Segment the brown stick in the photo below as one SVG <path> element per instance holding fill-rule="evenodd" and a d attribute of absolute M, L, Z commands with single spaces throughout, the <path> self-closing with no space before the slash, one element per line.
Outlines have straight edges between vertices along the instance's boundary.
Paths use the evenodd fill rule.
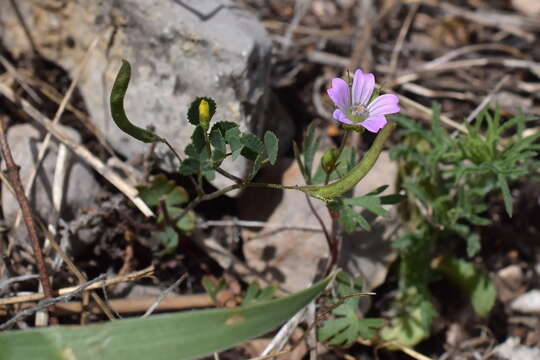
<path fill-rule="evenodd" d="M 39 241 L 35 224 L 32 217 L 30 207 L 27 199 L 24 193 L 24 189 L 19 176 L 19 168 L 14 162 L 10 148 L 7 139 L 4 126 L 4 120 L 0 124 L 0 144 L 2 153 L 6 163 L 7 174 L 11 184 L 15 192 L 16 197 L 23 214 L 23 218 L 26 225 L 33 249 L 36 263 L 39 273 L 40 280 L 43 288 L 43 293 L 46 298 L 50 298 L 54 297 L 50 283 L 41 247 Z M 55 307 L 53 305 L 48 308 L 50 314 L 50 324 L 54 325 L 58 324 Z"/>
<path fill-rule="evenodd" d="M 193 294 L 191 295 L 172 295 L 162 300 L 156 310 L 159 311 L 172 311 L 187 310 L 191 309 L 215 307 L 213 300 L 208 294 Z M 139 313 L 143 313 L 151 306 L 155 303 L 156 298 L 144 298 L 140 299 L 113 299 L 109 300 L 109 304 L 114 311 L 121 314 L 130 315 Z M 73 301 L 56 304 L 59 316 L 66 315 L 70 315 L 80 313 L 84 310 L 83 304 L 78 301 Z M 88 311 L 92 314 L 103 314 L 103 309 L 95 304 L 90 304 Z M 17 304 L 15 309 L 20 310 L 31 308 L 35 304 L 29 303 Z M 0 307 L 0 316 L 5 316 L 9 314 L 6 307 Z"/>
<path fill-rule="evenodd" d="M 84 291 L 88 291 L 97 289 L 101 289 L 105 286 L 110 286 L 125 282 L 132 282 L 139 279 L 152 276 L 154 272 L 154 267 L 152 266 L 147 267 L 147 268 L 124 275 L 114 277 L 92 284 L 84 289 Z M 7 298 L 0 299 L 0 307 L 3 305 L 15 304 L 19 303 L 41 301 L 45 296 L 41 293 L 35 293 L 33 294 L 23 295 Z M 71 286 L 73 287 L 62 288 L 56 291 L 58 295 L 64 295 L 77 289 L 79 286 Z"/>

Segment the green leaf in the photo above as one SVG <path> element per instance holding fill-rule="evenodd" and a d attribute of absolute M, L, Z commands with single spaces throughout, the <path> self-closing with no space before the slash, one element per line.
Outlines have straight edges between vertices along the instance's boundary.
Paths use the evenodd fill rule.
<path fill-rule="evenodd" d="M 189 196 L 187 192 L 183 187 L 179 186 L 175 186 L 168 194 L 165 200 L 166 205 L 169 207 L 181 205 L 185 203 L 189 200 Z"/>
<path fill-rule="evenodd" d="M 141 185 L 137 186 L 138 195 L 147 205 L 151 206 L 155 206 L 159 205 L 160 201 L 164 200 L 168 194 L 174 189 L 175 185 L 174 181 L 168 179 L 162 175 L 157 175 L 152 181 L 149 185 Z"/>
<path fill-rule="evenodd" d="M 192 101 L 188 109 L 187 117 L 189 122 L 194 125 L 197 126 L 199 125 L 199 105 L 201 101 L 202 100 L 206 100 L 208 102 L 210 110 L 210 118 L 212 118 L 216 111 L 216 105 L 215 101 L 211 98 L 207 97 L 198 97 L 193 101 Z"/>
<path fill-rule="evenodd" d="M 506 211 L 510 218 L 511 216 L 512 218 L 513 210 L 513 203 L 511 194 L 509 188 L 508 184 L 505 178 L 502 174 L 498 174 L 497 180 L 502 193 Z"/>
<path fill-rule="evenodd" d="M 250 172 L 248 176 L 248 180 L 252 180 L 256 175 L 260 169 L 260 168 L 262 165 L 263 158 L 262 154 L 260 154 L 254 159 Z"/>
<path fill-rule="evenodd" d="M 406 199 L 406 196 L 399 194 L 391 194 L 389 195 L 381 196 L 380 199 L 381 205 L 394 205 L 399 203 Z"/>
<path fill-rule="evenodd" d="M 185 214 L 186 215 L 176 221 L 176 225 L 182 232 L 186 234 L 190 234 L 195 228 L 196 222 L 195 216 L 192 211 Z M 168 211 L 169 217 L 173 220 L 177 219 L 184 211 L 184 208 L 176 207 L 168 207 Z M 162 222 L 163 218 L 161 213 L 159 219 L 158 217 L 158 222 Z"/>
<path fill-rule="evenodd" d="M 241 138 L 241 142 L 244 146 L 241 153 L 243 156 L 250 160 L 255 161 L 257 157 L 261 157 L 264 149 L 264 145 L 260 139 L 254 135 L 249 133 L 245 133 Z"/>
<path fill-rule="evenodd" d="M 466 237 L 467 253 L 468 256 L 471 257 L 475 256 L 480 250 L 481 248 L 480 237 L 478 233 L 472 233 Z"/>
<path fill-rule="evenodd" d="M 360 337 L 366 339 L 372 338 L 375 334 L 374 330 L 384 325 L 383 319 L 367 318 L 361 318 L 358 313 L 359 297 L 349 297 L 332 311 L 334 318 L 326 320 L 318 332 L 319 340 L 326 342 L 332 345 L 339 346 L 348 345 L 354 343 Z M 340 272 L 337 277 L 337 290 L 340 297 L 348 296 L 362 291 L 362 283 L 361 279 L 352 279 L 345 272 Z"/>
<path fill-rule="evenodd" d="M 256 296 L 260 291 L 260 287 L 258 283 L 256 282 L 252 282 L 254 283 L 249 284 L 248 288 L 242 302 L 242 305 L 245 306 L 250 304 L 254 302 Z"/>
<path fill-rule="evenodd" d="M 238 126 L 226 130 L 225 135 L 225 139 L 226 141 L 229 145 L 232 153 L 231 158 L 232 156 L 232 160 L 236 160 L 236 158 L 240 155 L 243 148 L 243 145 L 240 139 L 241 138 L 241 134 L 239 129 Z"/>
<path fill-rule="evenodd" d="M 180 230 L 186 234 L 190 234 L 194 231 L 196 224 L 195 217 L 193 213 L 192 212 L 188 212 L 188 213 L 176 222 L 176 225 Z"/>
<path fill-rule="evenodd" d="M 168 209 L 186 203 L 189 199 L 187 192 L 183 187 L 176 185 L 174 181 L 168 179 L 162 175 L 157 175 L 149 185 L 143 185 L 137 186 L 138 196 L 150 206 L 158 206 L 163 200 Z"/>
<path fill-rule="evenodd" d="M 186 154 L 189 156 L 198 157 L 199 152 L 206 147 L 206 139 L 204 131 L 200 126 L 197 126 L 194 131 L 191 137 L 192 143 L 192 152 L 191 150 L 189 154 L 187 148 L 186 149 Z"/>
<path fill-rule="evenodd" d="M 211 145 L 212 145 L 213 149 L 212 157 L 213 161 L 220 163 L 226 156 L 226 143 L 224 138 L 219 128 L 213 127 L 211 131 L 209 136 Z"/>
<path fill-rule="evenodd" d="M 215 123 L 213 127 L 212 126 L 212 131 L 216 130 L 220 131 L 223 137 L 227 139 L 226 134 L 229 130 L 237 128 L 236 129 L 238 130 L 238 134 L 240 133 L 239 130 L 239 126 L 237 123 L 226 121 L 222 121 Z"/>
<path fill-rule="evenodd" d="M 315 154 L 319 146 L 322 137 L 317 137 L 315 140 L 315 134 L 316 126 L 313 121 L 308 127 L 304 136 L 303 153 L 304 161 L 303 161 L 305 173 L 309 178 L 305 180 L 311 180 L 313 162 Z"/>
<path fill-rule="evenodd" d="M 397 316 L 392 318 L 389 324 L 383 328 L 380 334 L 384 342 L 397 342 L 402 345 L 410 347 L 414 346 L 429 336 L 430 332 L 431 324 L 437 314 L 434 309 L 433 305 L 425 293 L 419 292 L 414 288 L 410 288 L 400 297 L 400 305 L 404 308 L 400 308 Z"/>
<path fill-rule="evenodd" d="M 475 311 L 478 315 L 483 317 L 487 316 L 495 304 L 496 296 L 496 290 L 494 285 L 487 275 L 479 269 L 476 269 L 472 263 L 456 258 L 447 258 L 434 265 L 436 270 L 440 271 L 444 275 L 456 285 L 460 287 L 469 297 Z"/>
<path fill-rule="evenodd" d="M 270 285 L 263 289 L 259 285 L 257 282 L 254 282 L 249 285 L 243 300 L 242 303 L 243 306 L 258 302 L 262 302 L 270 300 L 277 288 L 273 285 Z"/>
<path fill-rule="evenodd" d="M 429 204 L 430 197 L 429 196 L 425 189 L 419 185 L 415 183 L 409 182 L 405 182 L 401 185 L 409 192 L 410 192 L 425 204 Z"/>
<path fill-rule="evenodd" d="M 342 209 L 340 216 L 339 221 L 343 226 L 345 231 L 350 233 L 356 231 L 357 227 L 360 226 L 367 231 L 371 230 L 371 227 L 368 221 L 360 214 L 349 206 L 345 205 Z"/>
<path fill-rule="evenodd" d="M 224 290 L 227 286 L 225 279 L 221 278 L 216 282 L 212 281 L 210 278 L 205 276 L 202 280 L 202 284 L 206 291 L 210 296 L 215 305 L 216 303 L 217 305 L 217 296 L 220 291 Z"/>
<path fill-rule="evenodd" d="M 131 67 L 128 61 L 122 59 L 122 65 L 117 75 L 111 92 L 110 101 L 111 114 L 114 122 L 120 129 L 137 140 L 147 143 L 155 142 L 160 140 L 160 138 L 152 132 L 139 127 L 130 122 L 124 110 L 124 99 L 129 83 L 131 75 Z"/>
<path fill-rule="evenodd" d="M 365 195 L 371 195 L 376 196 L 374 195 L 379 195 L 387 189 L 390 186 L 385 184 L 380 186 L 367 194 Z"/>
<path fill-rule="evenodd" d="M 192 158 L 188 158 L 184 160 L 183 160 L 181 164 L 180 163 L 179 171 L 182 175 L 187 176 L 198 174 L 200 170 L 200 162 L 196 159 Z"/>
<path fill-rule="evenodd" d="M 278 151 L 278 143 L 279 141 L 275 134 L 270 131 L 266 131 L 266 132 L 264 136 L 264 144 L 266 149 L 266 153 L 269 161 L 272 165 L 274 165 L 277 159 Z"/>
<path fill-rule="evenodd" d="M 57 326 L 28 331 L 8 331 L 0 333 L 0 359 L 63 360 L 67 358 L 81 360 L 107 359 L 120 360 L 138 360 L 193 359 L 226 349 L 271 331 L 286 321 L 320 294 L 332 278 L 328 277 L 310 288 L 286 297 L 258 304 L 230 309 L 218 309 L 183 312 L 163 315 L 156 315 L 146 318 L 134 318 L 84 326 Z"/>
<path fill-rule="evenodd" d="M 215 176 L 215 172 L 213 168 L 213 165 L 210 160 L 208 152 L 205 146 L 204 139 L 202 148 L 197 148 L 195 139 L 199 138 L 196 134 L 198 126 L 194 133 L 192 138 L 194 139 L 193 143 L 188 145 L 185 150 L 185 152 L 188 158 L 182 161 L 179 168 L 179 172 L 183 175 L 187 176 L 201 174 L 211 181 Z"/>
<path fill-rule="evenodd" d="M 177 247 L 179 242 L 179 238 L 178 234 L 172 227 L 168 226 L 165 230 L 158 233 L 157 236 L 161 244 L 165 246 L 163 253 L 168 253 L 173 250 Z"/>
<path fill-rule="evenodd" d="M 349 205 L 358 206 L 366 209 L 372 212 L 377 215 L 382 216 L 388 216 L 390 215 L 388 211 L 381 207 L 381 201 L 378 197 L 370 195 L 366 195 L 354 198 L 346 199 L 345 198 L 344 202 Z"/>

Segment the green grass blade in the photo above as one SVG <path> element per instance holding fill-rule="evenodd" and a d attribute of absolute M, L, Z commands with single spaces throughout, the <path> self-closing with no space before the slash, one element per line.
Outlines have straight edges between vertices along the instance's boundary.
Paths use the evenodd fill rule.
<path fill-rule="evenodd" d="M 268 332 L 285 322 L 322 292 L 332 278 L 328 278 L 307 289 L 289 296 L 259 304 L 231 309 L 213 309 L 152 316 L 144 319 L 140 318 L 114 321 L 108 323 L 85 326 L 73 326 L 51 327 L 37 330 L 4 332 L 0 334 L 0 359 L 59 359 L 93 360 L 98 359 L 130 360 L 193 359 L 225 349 Z"/>

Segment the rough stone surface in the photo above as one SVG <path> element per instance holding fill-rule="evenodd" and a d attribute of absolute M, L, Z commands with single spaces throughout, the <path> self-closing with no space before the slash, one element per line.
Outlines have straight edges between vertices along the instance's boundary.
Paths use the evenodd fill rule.
<path fill-rule="evenodd" d="M 540 290 L 535 289 L 521 295 L 514 300 L 511 304 L 511 309 L 517 311 L 524 313 L 535 314 L 540 314 Z"/>
<path fill-rule="evenodd" d="M 202 0 L 195 2 L 177 0 L 69 1 L 34 0 L 17 3 L 32 32 L 37 48 L 47 58 L 59 64 L 72 74 L 83 58 L 86 50 L 99 32 L 103 32 L 103 39 L 91 54 L 86 72 L 79 84 L 82 95 L 93 120 L 116 149 L 128 157 L 146 152 L 148 147 L 126 135 L 114 126 L 109 113 L 108 96 L 122 59 L 128 59 L 132 65 L 132 78 L 125 102 L 126 111 L 132 121 L 142 127 L 152 125 L 178 149 L 183 151 L 193 130 L 185 115 L 189 104 L 196 96 L 213 96 L 219 106 L 215 120 L 236 121 L 245 130 L 260 134 L 264 126 L 263 116 L 267 95 L 271 42 L 265 30 L 256 17 L 227 0 Z M 1 42 L 17 57 L 30 51 L 29 44 L 8 1 L 0 1 Z M 241 174 L 246 170 L 246 163 L 235 162 L 235 172 Z M 169 170 L 176 168 L 171 156 L 162 166 Z M 165 147 L 158 147 L 158 151 L 165 153 Z"/>
<path fill-rule="evenodd" d="M 504 359 L 513 360 L 535 360 L 540 359 L 540 349 L 526 346 L 520 344 L 519 338 L 515 337 L 510 337 L 503 343 L 495 347 L 494 353 Z"/>
<path fill-rule="evenodd" d="M 79 209 L 90 206 L 95 195 L 100 189 L 99 185 L 93 175 L 92 170 L 71 154 L 68 149 L 67 154 L 68 169 L 64 183 L 64 189 L 63 204 L 60 215 L 65 221 L 73 218 Z M 38 154 L 38 147 L 43 137 L 37 129 L 28 124 L 14 125 L 8 129 L 7 136 L 15 162 L 20 168 L 20 176 L 25 186 L 37 160 Z M 55 220 L 55 214 L 52 199 L 52 187 L 58 150 L 58 144 L 52 140 L 32 192 L 29 197 L 30 203 L 42 219 L 47 223 Z M 19 209 L 18 203 L 4 185 L 2 191 L 2 208 L 4 217 L 9 225 L 13 223 Z M 67 135 L 76 138 L 77 133 L 65 127 Z M 24 225 L 19 227 L 24 228 Z"/>

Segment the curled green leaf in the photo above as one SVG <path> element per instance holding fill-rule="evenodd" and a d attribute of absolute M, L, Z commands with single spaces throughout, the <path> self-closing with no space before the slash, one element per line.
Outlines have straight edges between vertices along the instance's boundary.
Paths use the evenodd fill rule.
<path fill-rule="evenodd" d="M 143 142 L 148 143 L 159 141 L 160 139 L 157 135 L 149 131 L 139 127 L 130 122 L 126 115 L 124 108 L 124 99 L 129 83 L 131 75 L 131 68 L 129 62 L 123 59 L 122 65 L 118 73 L 113 86 L 110 97 L 111 115 L 116 125 L 123 131 L 134 138 Z"/>

